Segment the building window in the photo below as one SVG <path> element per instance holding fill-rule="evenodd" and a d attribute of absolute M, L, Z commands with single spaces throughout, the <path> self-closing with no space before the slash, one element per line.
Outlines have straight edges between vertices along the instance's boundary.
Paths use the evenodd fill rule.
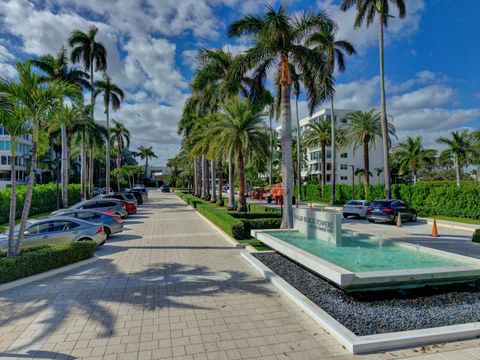
<path fill-rule="evenodd" d="M 348 153 L 341 153 L 340 157 L 343 158 L 347 158 L 348 157 Z"/>
<path fill-rule="evenodd" d="M 343 180 L 348 180 L 348 177 L 346 176 L 340 176 L 340 179 Z"/>
<path fill-rule="evenodd" d="M 346 164 L 341 164 L 340 167 L 341 170 L 347 170 L 348 169 L 348 165 Z"/>

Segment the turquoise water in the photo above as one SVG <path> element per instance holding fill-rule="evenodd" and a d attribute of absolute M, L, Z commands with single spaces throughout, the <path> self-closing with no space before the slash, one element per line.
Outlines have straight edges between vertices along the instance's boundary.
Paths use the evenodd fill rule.
<path fill-rule="evenodd" d="M 328 241 L 305 237 L 305 235 L 295 232 L 278 232 L 270 233 L 270 235 L 299 248 L 350 271 L 355 272 L 382 271 L 386 270 L 419 269 L 439 267 L 456 267 L 469 265 L 468 263 L 424 252 L 415 248 L 411 249 L 396 245 L 392 242 L 387 241 L 383 241 L 377 238 L 368 237 L 364 237 L 351 233 L 345 231 L 342 235 L 342 246 L 337 246 L 333 243 L 329 243 Z"/>

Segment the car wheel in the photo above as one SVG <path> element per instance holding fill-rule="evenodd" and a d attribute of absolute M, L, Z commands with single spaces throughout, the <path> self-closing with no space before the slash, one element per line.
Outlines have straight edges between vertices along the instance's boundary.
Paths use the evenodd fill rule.
<path fill-rule="evenodd" d="M 369 223 L 375 223 L 375 220 L 371 219 L 367 219 Z"/>
<path fill-rule="evenodd" d="M 92 241 L 92 239 L 88 238 L 82 238 L 77 241 Z"/>
<path fill-rule="evenodd" d="M 109 237 L 110 239 L 111 234 L 111 230 L 107 227 L 104 227 L 104 231 L 106 235 L 107 240 Z"/>
<path fill-rule="evenodd" d="M 343 218 L 348 218 L 349 214 L 343 214 Z"/>
<path fill-rule="evenodd" d="M 417 222 L 417 214 L 413 214 L 411 218 L 411 222 Z"/>

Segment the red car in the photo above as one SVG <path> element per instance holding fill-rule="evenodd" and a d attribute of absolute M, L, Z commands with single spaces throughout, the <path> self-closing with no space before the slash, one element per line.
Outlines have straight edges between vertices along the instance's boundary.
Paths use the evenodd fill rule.
<path fill-rule="evenodd" d="M 125 206 L 125 210 L 127 211 L 129 215 L 136 214 L 137 212 L 137 208 L 136 204 L 132 202 L 126 202 L 128 201 L 119 200 L 123 202 Z"/>

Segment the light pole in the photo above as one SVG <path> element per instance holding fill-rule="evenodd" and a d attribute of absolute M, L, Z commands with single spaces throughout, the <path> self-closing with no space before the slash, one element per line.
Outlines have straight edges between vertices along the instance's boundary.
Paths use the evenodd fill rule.
<path fill-rule="evenodd" d="M 352 171 L 352 200 L 354 200 L 355 196 L 355 187 L 354 189 L 355 183 L 354 177 L 355 175 L 355 170 L 354 165 L 347 165 L 347 166 L 351 167 Z"/>

